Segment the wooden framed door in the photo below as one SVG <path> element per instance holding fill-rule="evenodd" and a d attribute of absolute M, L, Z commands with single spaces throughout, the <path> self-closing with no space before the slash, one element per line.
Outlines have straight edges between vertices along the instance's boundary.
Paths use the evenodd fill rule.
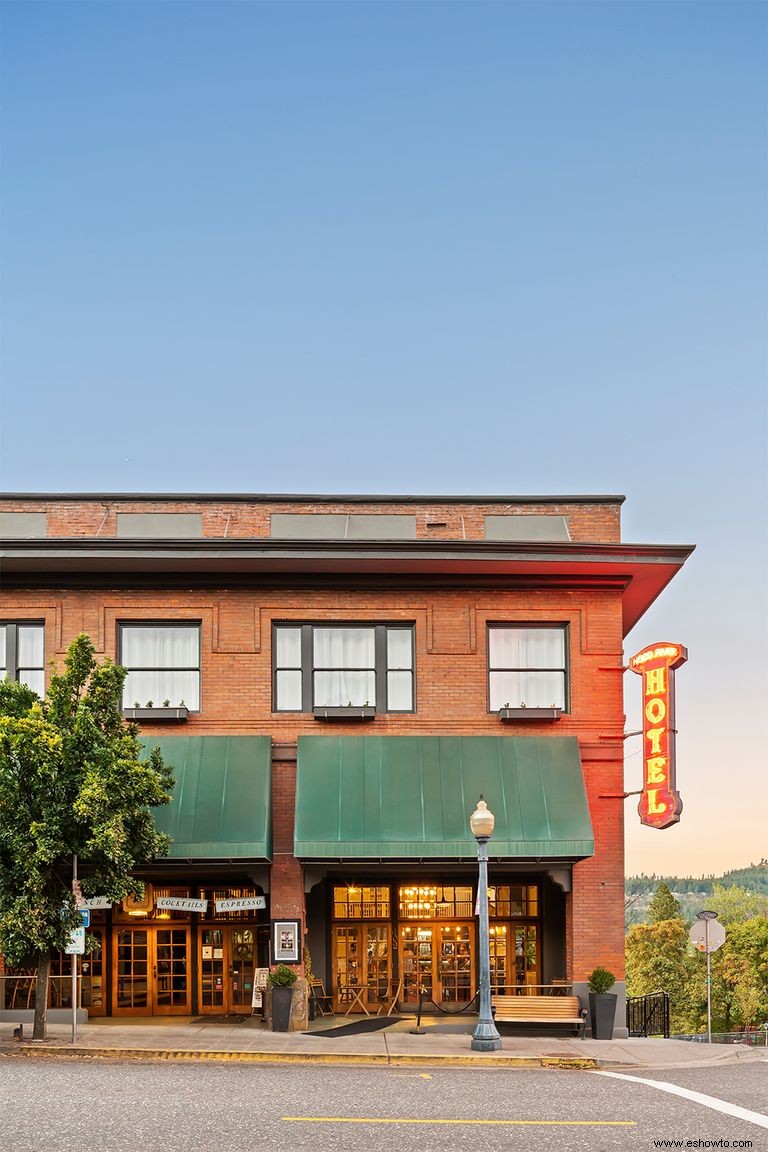
<path fill-rule="evenodd" d="M 199 1003 L 201 1014 L 251 1013 L 254 971 L 256 964 L 256 928 L 251 926 L 229 926 L 203 927 L 199 935 Z"/>
<path fill-rule="evenodd" d="M 364 987 L 363 1001 L 368 1011 L 376 1011 L 387 997 L 391 976 L 390 931 L 389 924 L 363 924 L 334 925 L 333 948 L 334 991 L 337 1010 L 343 1010 L 354 1001 L 360 989 Z"/>
<path fill-rule="evenodd" d="M 190 930 L 188 926 L 158 927 L 147 925 L 127 925 L 114 928 L 113 1015 L 188 1015 L 191 1009 L 190 988 Z"/>
<path fill-rule="evenodd" d="M 403 1001 L 412 1006 L 418 1005 L 420 986 L 424 989 L 424 1002 L 431 1000 L 438 1004 L 460 1005 L 471 1001 L 475 991 L 475 930 L 473 924 L 432 922 L 402 926 L 400 930 L 401 975 L 403 979 Z"/>

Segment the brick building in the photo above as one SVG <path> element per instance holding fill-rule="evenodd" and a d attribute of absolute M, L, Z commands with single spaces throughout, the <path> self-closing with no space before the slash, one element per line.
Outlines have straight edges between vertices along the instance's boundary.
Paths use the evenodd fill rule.
<path fill-rule="evenodd" d="M 146 899 L 92 913 L 100 951 L 84 959 L 83 998 L 91 1016 L 251 1012 L 254 969 L 270 964 L 270 947 L 289 957 L 304 944 L 336 1004 L 376 1004 L 394 990 L 405 1007 L 415 1004 L 419 983 L 441 1009 L 458 1010 L 473 998 L 477 984 L 476 847 L 467 822 L 481 792 L 497 818 L 488 854 L 493 987 L 568 982 L 583 996 L 587 974 L 599 963 L 623 975 L 623 768 L 623 640 L 693 551 L 690 547 L 621 543 L 621 496 L 516 497 L 37 494 L 0 497 L 3 579 L 0 612 L 0 667 L 42 692 L 49 660 L 59 663 L 75 635 L 88 632 L 100 654 L 128 667 L 124 705 L 148 745 L 159 744 L 176 772 L 175 800 L 156 819 L 174 837 L 170 856 L 145 867 Z"/>

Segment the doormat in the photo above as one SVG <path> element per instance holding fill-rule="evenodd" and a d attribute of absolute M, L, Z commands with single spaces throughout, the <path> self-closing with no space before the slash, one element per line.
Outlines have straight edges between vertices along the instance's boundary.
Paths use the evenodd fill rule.
<path fill-rule="evenodd" d="M 206 1024 L 240 1024 L 251 1018 L 247 1014 L 232 1013 L 234 1014 L 214 1015 L 208 1015 L 190 1020 L 190 1023 L 195 1025 Z"/>
<path fill-rule="evenodd" d="M 305 1035 L 323 1038 L 329 1038 L 359 1034 L 377 1031 L 397 1023 L 401 1018 L 397 1016 L 388 1016 L 384 1017 L 372 1017 L 327 1029 L 302 1033 Z"/>

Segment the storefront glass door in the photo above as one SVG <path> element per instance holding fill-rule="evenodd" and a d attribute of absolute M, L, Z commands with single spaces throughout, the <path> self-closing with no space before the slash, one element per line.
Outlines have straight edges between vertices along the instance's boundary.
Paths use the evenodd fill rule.
<path fill-rule="evenodd" d="M 384 924 L 372 925 L 336 925 L 334 929 L 334 951 L 333 960 L 335 976 L 334 986 L 338 1011 L 353 1006 L 358 1010 L 377 1011 L 382 1002 L 386 1001 L 391 975 L 389 936 L 389 926 Z"/>
<path fill-rule="evenodd" d="M 403 978 L 403 1001 L 411 1006 L 418 1003 L 420 986 L 424 989 L 423 996 L 425 1002 L 432 1000 L 438 1004 L 462 1005 L 471 1000 L 475 990 L 474 947 L 474 925 L 468 924 L 421 923 L 402 926 L 400 930 L 401 974 Z"/>
<path fill-rule="evenodd" d="M 189 927 L 124 926 L 114 929 L 114 945 L 115 955 L 113 993 L 113 1010 L 115 1015 L 149 1015 L 190 1014 L 189 955 Z"/>
<path fill-rule="evenodd" d="M 251 1011 L 254 969 L 256 962 L 255 929 L 251 927 L 222 927 L 202 928 L 199 939 L 199 974 L 200 984 L 199 1001 L 201 1013 L 247 1013 Z"/>

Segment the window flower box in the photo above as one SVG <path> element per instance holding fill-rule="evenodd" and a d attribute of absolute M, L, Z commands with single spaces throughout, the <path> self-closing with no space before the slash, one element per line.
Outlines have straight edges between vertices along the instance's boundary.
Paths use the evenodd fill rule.
<path fill-rule="evenodd" d="M 139 723 L 182 723 L 187 721 L 189 717 L 189 708 L 184 706 L 166 707 L 132 707 L 123 709 L 123 715 L 127 720 Z"/>
<path fill-rule="evenodd" d="M 371 721 L 375 718 L 376 710 L 374 706 L 354 706 L 350 705 L 338 707 L 315 707 L 313 711 L 315 720 L 342 721 Z"/>
<path fill-rule="evenodd" d="M 502 707 L 499 711 L 499 718 L 501 722 L 551 722 L 560 721 L 562 714 L 562 709 L 554 707 Z"/>

